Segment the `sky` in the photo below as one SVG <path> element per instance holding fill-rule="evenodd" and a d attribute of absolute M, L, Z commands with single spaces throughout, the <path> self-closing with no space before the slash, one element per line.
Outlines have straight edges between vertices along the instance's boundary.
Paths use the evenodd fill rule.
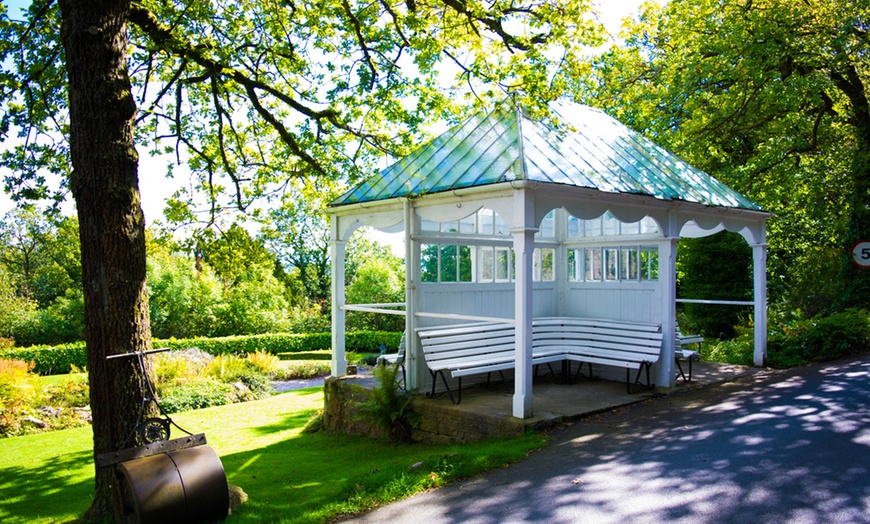
<path fill-rule="evenodd" d="M 185 169 L 181 166 L 175 167 L 176 173 L 174 180 L 164 177 L 168 163 L 174 163 L 174 155 L 166 155 L 152 158 L 143 148 L 138 148 L 140 155 L 139 168 L 140 190 L 146 223 L 150 224 L 161 218 L 165 202 L 177 189 L 188 182 Z M 636 15 L 640 6 L 645 0 L 594 0 L 593 4 L 601 15 L 601 21 L 612 35 L 618 35 L 623 18 Z M 390 244 L 397 253 L 403 256 L 400 245 L 396 245 L 396 237 L 387 235 L 374 235 L 377 240 Z M 0 214 L 8 211 L 14 206 L 8 196 L 3 192 L 0 196 Z M 3 1 L 8 7 L 25 3 L 20 0 Z M 65 209 L 72 213 L 73 206 L 69 203 Z M 0 168 L 0 177 L 4 173 Z M 67 200 L 72 200 L 70 195 Z"/>

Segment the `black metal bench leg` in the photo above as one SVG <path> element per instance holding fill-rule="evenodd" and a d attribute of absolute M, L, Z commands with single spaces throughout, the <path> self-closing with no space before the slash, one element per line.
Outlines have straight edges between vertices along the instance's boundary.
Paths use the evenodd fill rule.
<path fill-rule="evenodd" d="M 678 368 L 679 376 L 685 381 L 687 381 L 686 377 L 684 373 L 681 365 L 679 359 L 675 359 L 675 362 Z M 690 361 L 690 370 L 691 370 L 691 359 Z M 691 371 L 690 371 L 690 375 L 691 375 Z"/>
<path fill-rule="evenodd" d="M 430 398 L 435 398 L 435 389 L 437 380 L 437 376 L 440 374 L 443 383 L 445 387 L 447 393 L 450 399 L 453 404 L 458 404 L 461 400 L 461 376 L 459 379 L 459 401 L 455 400 L 451 390 L 444 374 L 444 370 L 440 370 L 433 372 L 430 370 L 432 377 L 432 387 L 431 391 L 427 396 Z"/>

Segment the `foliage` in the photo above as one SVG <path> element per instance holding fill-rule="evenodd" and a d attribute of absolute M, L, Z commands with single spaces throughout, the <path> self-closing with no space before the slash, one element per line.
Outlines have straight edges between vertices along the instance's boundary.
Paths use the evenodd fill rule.
<path fill-rule="evenodd" d="M 39 376 L 32 373 L 32 365 L 21 361 L 0 359 L 0 436 L 6 437 L 75 427 L 89 424 L 90 414 L 87 408 L 89 401 L 89 389 L 87 381 L 77 369 L 62 381 L 43 384 Z"/>
<path fill-rule="evenodd" d="M 673 0 L 664 5 L 646 4 L 639 19 L 627 27 L 624 47 L 613 46 L 588 69 L 585 81 L 574 84 L 576 97 L 597 106 L 758 202 L 763 208 L 774 213 L 768 223 L 770 290 L 773 300 L 789 299 L 788 310 L 809 302 L 820 313 L 829 306 L 817 303 L 804 266 L 815 252 L 836 252 L 840 270 L 827 263 L 816 268 L 827 273 L 815 276 L 833 285 L 837 308 L 867 305 L 870 298 L 870 273 L 851 266 L 846 252 L 856 240 L 870 237 L 866 203 L 870 197 L 870 108 L 867 101 L 868 72 L 865 59 L 870 43 L 866 37 L 870 4 L 848 0 L 796 4 L 782 0 Z"/>
<path fill-rule="evenodd" d="M 734 233 L 722 232 L 712 236 L 694 239 L 682 239 L 679 244 L 677 265 L 678 279 L 678 296 L 690 299 L 719 300 L 751 300 L 753 291 L 752 268 L 752 254 L 751 249 L 740 235 Z M 745 314 L 747 308 L 740 306 L 714 305 L 686 303 L 680 305 L 694 331 L 699 331 L 709 338 L 730 338 L 734 336 L 734 327 L 739 321 L 741 314 Z"/>
<path fill-rule="evenodd" d="M 419 415 L 414 411 L 412 403 L 413 396 L 401 387 L 402 382 L 398 366 L 388 365 L 382 365 L 375 368 L 374 374 L 378 383 L 370 390 L 365 390 L 369 396 L 369 400 L 360 404 L 359 409 L 360 416 L 367 420 L 373 425 L 381 428 L 391 441 L 398 442 L 410 442 L 413 428 L 421 421 Z"/>
<path fill-rule="evenodd" d="M 258 352 L 250 353 L 246 356 L 248 362 L 251 367 L 260 373 L 267 375 L 272 375 L 276 373 L 278 369 L 279 361 L 278 357 L 273 354 L 259 351 Z"/>
<path fill-rule="evenodd" d="M 768 356 L 767 364 L 775 368 L 787 368 L 817 362 L 833 360 L 851 355 L 863 354 L 870 351 L 870 319 L 866 310 L 848 309 L 828 315 L 819 315 L 811 319 L 805 319 L 803 313 L 798 311 L 786 312 L 775 310 L 769 319 Z M 752 325 L 738 327 L 738 336 L 731 340 L 709 343 L 702 346 L 702 355 L 705 360 L 743 365 L 753 365 L 754 339 Z"/>
<path fill-rule="evenodd" d="M 216 406 L 220 406 L 232 403 L 234 388 L 231 384 L 207 377 L 198 377 L 186 382 L 177 384 L 172 387 L 159 392 L 160 405 L 168 413 L 173 413 Z"/>
<path fill-rule="evenodd" d="M 329 350 L 331 346 L 331 333 L 296 334 L 276 333 L 272 334 L 208 338 L 153 340 L 154 347 L 166 347 L 176 350 L 197 348 L 213 355 L 231 354 L 240 355 L 261 351 L 277 355 L 281 353 L 300 353 L 321 350 Z M 35 363 L 34 372 L 41 374 L 68 373 L 73 366 L 86 367 L 87 359 L 85 342 L 47 346 L 37 346 L 0 350 L 0 357 L 13 358 Z M 358 351 L 364 353 L 377 353 L 382 343 L 390 347 L 397 347 L 402 333 L 390 332 L 351 332 L 346 334 L 346 346 L 349 351 Z"/>
<path fill-rule="evenodd" d="M 397 263 L 385 258 L 370 258 L 359 267 L 353 280 L 346 290 L 346 299 L 348 304 L 380 304 L 404 302 L 404 270 L 396 271 Z M 404 327 L 404 316 L 357 312 L 349 312 L 347 316 L 347 328 L 355 330 L 373 329 L 380 331 L 402 331 Z M 392 259 L 397 258 L 391 255 Z"/>
<path fill-rule="evenodd" d="M 866 310 L 856 309 L 849 309 L 826 316 L 818 316 L 811 319 L 798 319 L 778 323 L 769 337 L 768 344 L 769 364 L 774 367 L 789 367 L 815 362 L 832 360 L 850 355 L 866 353 L 870 348 L 870 319 Z"/>

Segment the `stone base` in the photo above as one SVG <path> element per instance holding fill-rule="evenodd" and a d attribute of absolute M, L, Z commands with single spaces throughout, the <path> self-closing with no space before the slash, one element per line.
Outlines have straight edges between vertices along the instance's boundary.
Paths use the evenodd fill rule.
<path fill-rule="evenodd" d="M 421 417 L 421 422 L 413 432 L 412 437 L 415 442 L 438 444 L 459 443 L 466 443 L 493 438 L 522 435 L 526 426 L 522 420 L 465 411 L 448 402 L 433 401 L 420 394 L 412 400 L 412 406 Z M 385 433 L 378 427 L 359 417 L 356 405 L 368 399 L 367 389 L 347 378 L 327 378 L 324 385 L 324 407 L 323 422 L 325 431 L 361 435 L 377 438 L 386 438 Z"/>

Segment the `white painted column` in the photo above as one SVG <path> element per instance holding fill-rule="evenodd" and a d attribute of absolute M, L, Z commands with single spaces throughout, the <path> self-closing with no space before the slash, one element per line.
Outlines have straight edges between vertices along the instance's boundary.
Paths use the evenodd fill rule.
<path fill-rule="evenodd" d="M 513 416 L 519 418 L 530 418 L 533 414 L 532 378 L 533 374 L 532 363 L 532 331 L 533 309 L 532 299 L 534 236 L 536 229 L 526 228 L 511 231 L 516 258 L 515 293 L 515 320 L 516 324 L 515 339 L 515 390 L 513 398 Z"/>
<path fill-rule="evenodd" d="M 405 268 L 406 320 L 405 325 L 406 341 L 405 352 L 407 380 L 407 387 L 409 391 L 416 391 L 420 386 L 420 371 L 419 366 L 425 362 L 421 357 L 421 350 L 416 332 L 417 327 L 416 306 L 418 302 L 417 288 L 421 273 L 420 260 L 420 249 L 419 242 L 415 240 L 418 234 L 418 223 L 414 212 L 413 203 L 407 199 L 404 203 L 405 251 Z"/>
<path fill-rule="evenodd" d="M 754 306 L 754 365 L 759 366 L 764 366 L 767 358 L 767 277 L 766 273 L 767 245 L 761 244 L 752 245 L 753 253 Z"/>
<path fill-rule="evenodd" d="M 532 357 L 533 288 L 534 234 L 536 233 L 534 193 L 521 188 L 514 193 L 513 213 L 510 232 L 513 237 L 513 246 L 516 257 L 515 263 L 515 390 L 513 398 L 512 415 L 518 418 L 530 418 L 533 414 L 532 380 L 533 376 Z"/>
<path fill-rule="evenodd" d="M 659 362 L 656 384 L 665 387 L 674 387 L 676 383 L 675 367 L 676 301 L 676 261 L 678 238 L 670 237 L 660 242 L 659 265 L 659 281 L 661 288 L 661 306 L 662 316 L 661 329 L 663 337 L 662 353 Z"/>
<path fill-rule="evenodd" d="M 332 298 L 332 351 L 331 370 L 332 376 L 337 377 L 346 375 L 347 369 L 345 338 L 346 325 L 345 320 L 345 275 L 346 241 L 340 239 L 338 223 L 340 221 L 339 217 L 333 216 L 333 222 L 331 226 L 331 237 L 330 241 L 332 280 L 331 288 Z"/>

